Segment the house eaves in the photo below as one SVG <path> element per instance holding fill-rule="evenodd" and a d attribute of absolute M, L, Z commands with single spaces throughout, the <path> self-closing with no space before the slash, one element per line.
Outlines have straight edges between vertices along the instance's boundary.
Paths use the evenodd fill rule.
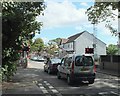
<path fill-rule="evenodd" d="M 83 32 L 76 34 L 72 36 L 68 37 L 68 41 L 65 43 L 69 43 L 72 42 L 85 32 L 87 31 L 83 31 Z"/>

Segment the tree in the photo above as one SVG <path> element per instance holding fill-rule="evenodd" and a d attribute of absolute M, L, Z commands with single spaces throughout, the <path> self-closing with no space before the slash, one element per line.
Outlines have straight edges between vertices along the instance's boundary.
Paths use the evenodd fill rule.
<path fill-rule="evenodd" d="M 37 38 L 37 40 L 36 38 L 31 47 L 31 50 L 40 52 L 41 51 L 42 51 L 44 47 L 44 43 L 42 39 L 41 38 Z"/>
<path fill-rule="evenodd" d="M 56 39 L 52 39 L 54 40 L 49 40 L 48 44 L 45 46 L 44 50 L 49 54 L 55 56 L 59 49 L 58 47 L 58 43 L 54 41 L 56 41 Z"/>
<path fill-rule="evenodd" d="M 56 43 L 59 47 L 61 39 L 62 38 L 57 38 L 50 41 L 56 42 Z"/>
<path fill-rule="evenodd" d="M 109 46 L 108 44 L 107 50 L 107 54 L 110 55 L 116 55 L 118 53 L 118 49 L 116 45 L 110 44 Z"/>
<path fill-rule="evenodd" d="M 41 15 L 45 7 L 44 6 L 44 2 L 3 2 L 2 5 L 2 64 L 3 76 L 7 78 L 9 80 L 10 78 L 14 73 L 16 66 L 16 65 L 15 61 L 18 60 L 19 56 L 19 55 L 18 51 L 21 50 L 22 46 L 21 46 L 23 42 L 24 41 L 28 39 L 32 39 L 32 36 L 31 38 L 27 38 L 30 37 L 30 34 L 32 31 L 34 35 L 36 33 L 34 32 L 39 32 L 42 25 L 42 23 L 36 21 L 36 16 Z"/>
<path fill-rule="evenodd" d="M 119 2 L 115 0 L 117 2 L 99 2 L 101 1 L 97 2 L 97 0 L 96 1 L 94 4 L 94 6 L 92 6 L 89 8 L 88 8 L 86 13 L 88 17 L 88 20 L 91 21 L 92 24 L 97 24 L 101 22 L 106 22 L 105 26 L 110 29 L 111 33 L 116 36 L 118 36 L 118 44 L 119 52 L 118 52 L 120 55 L 120 32 L 117 31 L 120 31 L 120 30 L 118 30 L 112 26 L 111 21 L 112 20 L 114 20 L 117 15 L 113 13 L 113 10 L 118 10 L 118 13 L 120 12 L 120 5 L 119 7 L 120 3 L 120 0 Z M 120 17 L 120 14 L 118 14 L 118 19 L 119 21 Z M 110 17 L 112 19 L 107 19 Z"/>
<path fill-rule="evenodd" d="M 113 28 L 111 22 L 110 24 L 111 21 L 107 18 L 111 18 L 111 20 L 114 20 L 117 15 L 118 14 L 114 14 L 112 10 L 114 10 L 118 9 L 119 5 L 118 7 L 118 2 L 96 2 L 95 1 L 94 6 L 92 6 L 89 8 L 88 8 L 86 13 L 88 17 L 88 20 L 93 24 L 97 24 L 101 22 L 106 22 L 106 25 L 104 26 L 108 27 L 113 34 L 117 35 L 117 29 Z"/>

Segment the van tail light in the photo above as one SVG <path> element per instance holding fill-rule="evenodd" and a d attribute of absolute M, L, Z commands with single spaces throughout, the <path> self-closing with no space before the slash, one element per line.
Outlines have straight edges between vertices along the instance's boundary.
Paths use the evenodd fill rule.
<path fill-rule="evenodd" d="M 94 72 L 96 72 L 96 65 L 94 63 Z"/>
<path fill-rule="evenodd" d="M 73 75 L 74 71 L 74 62 L 72 62 L 72 67 L 71 72 Z"/>

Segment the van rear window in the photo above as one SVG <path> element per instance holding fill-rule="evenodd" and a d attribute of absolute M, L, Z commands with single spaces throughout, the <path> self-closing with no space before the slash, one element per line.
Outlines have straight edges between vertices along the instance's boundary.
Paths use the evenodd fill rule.
<path fill-rule="evenodd" d="M 75 59 L 75 65 L 78 66 L 92 66 L 94 64 L 93 61 L 92 57 L 91 56 L 87 56 L 81 57 L 83 56 L 77 56 Z"/>

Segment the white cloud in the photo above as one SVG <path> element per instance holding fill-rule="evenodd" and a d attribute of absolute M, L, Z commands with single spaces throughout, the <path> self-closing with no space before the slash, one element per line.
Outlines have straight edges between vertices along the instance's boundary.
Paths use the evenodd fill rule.
<path fill-rule="evenodd" d="M 44 44 L 47 44 L 49 40 L 49 39 L 45 37 L 41 37 L 44 42 Z"/>
<path fill-rule="evenodd" d="M 61 2 L 56 2 L 51 0 L 47 2 L 47 7 L 44 12 L 44 16 L 42 18 L 41 16 L 37 18 L 38 21 L 42 21 L 43 23 L 43 27 L 46 28 L 62 27 L 71 25 L 76 26 L 75 29 L 80 32 L 80 31 L 84 31 L 85 30 L 89 31 L 93 30 L 93 26 L 88 20 L 88 18 L 85 13 L 86 11 L 86 9 L 80 8 L 76 8 L 76 6 L 71 2 L 67 1 L 67 0 L 60 3 Z M 97 25 L 97 36 L 100 37 L 104 36 L 108 37 L 106 36 L 111 36 L 111 34 L 110 30 L 106 29 L 105 24 L 105 22 L 103 22 Z M 117 28 L 118 28 L 118 24 L 117 15 L 115 19 L 115 20 L 111 22 L 114 27 Z M 82 6 L 86 6 L 89 7 L 87 3 L 82 3 L 84 2 L 80 3 Z M 47 38 L 43 38 L 44 42 L 48 42 L 49 40 Z M 118 11 L 116 11 L 118 10 L 114 11 L 114 14 L 118 15 Z M 110 40 L 111 43 L 114 40 Z M 111 21 L 111 18 L 108 19 Z"/>
<path fill-rule="evenodd" d="M 107 23 L 103 22 L 101 23 L 99 23 L 97 27 L 100 32 L 101 30 L 102 35 L 111 36 L 112 35 L 109 29 L 105 27 L 105 24 Z M 110 20 L 110 22 L 112 25 L 112 27 L 118 30 L 118 16 L 116 16 L 114 20 L 111 20 L 111 18 L 106 19 L 109 20 Z M 118 11 L 116 10 L 112 12 L 115 14 L 118 15 Z"/>
<path fill-rule="evenodd" d="M 80 5 L 88 7 L 86 6 L 90 6 L 85 2 L 81 2 Z"/>
<path fill-rule="evenodd" d="M 75 5 L 71 2 L 65 1 L 60 3 L 58 2 L 54 2 L 50 1 L 52 2 L 47 2 L 47 7 L 45 11 L 44 10 L 44 15 L 42 18 L 41 16 L 36 19 L 39 21 L 43 21 L 44 27 L 57 27 L 69 25 L 73 25 L 82 24 L 83 22 L 87 22 L 87 16 L 85 14 L 86 9 L 82 9 L 82 8 L 77 9 Z"/>

